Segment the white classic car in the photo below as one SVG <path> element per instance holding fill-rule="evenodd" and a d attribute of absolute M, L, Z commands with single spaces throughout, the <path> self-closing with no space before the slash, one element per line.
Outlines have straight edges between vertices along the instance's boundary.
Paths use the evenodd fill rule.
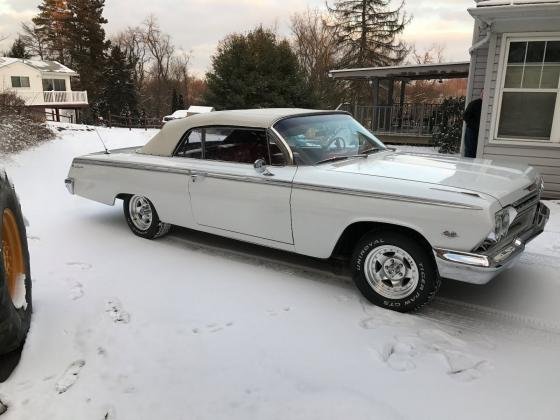
<path fill-rule="evenodd" d="M 293 109 L 261 109 L 213 112 L 170 122 L 144 146 L 91 154 L 74 159 L 65 185 L 71 193 L 109 205 L 122 198 L 124 213 L 132 233 L 150 240 L 166 234 L 172 224 L 318 258 L 343 258 L 349 262 L 357 288 L 374 304 L 400 311 L 416 310 L 434 298 L 443 277 L 478 284 L 485 284 L 517 260 L 526 243 L 542 232 L 549 216 L 549 209 L 540 202 L 543 181 L 533 167 L 445 156 L 400 153 L 386 147 L 347 113 Z"/>

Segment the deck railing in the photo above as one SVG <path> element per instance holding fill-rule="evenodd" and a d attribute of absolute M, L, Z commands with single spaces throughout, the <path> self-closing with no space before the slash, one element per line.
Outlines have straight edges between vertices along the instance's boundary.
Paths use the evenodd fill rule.
<path fill-rule="evenodd" d="M 348 103 L 339 105 L 339 108 L 351 113 L 359 122 L 375 134 L 389 134 L 420 137 L 431 137 L 435 129 L 442 121 L 442 115 L 440 104 L 434 103 L 411 103 L 395 104 L 391 106 L 372 106 L 354 105 Z"/>
<path fill-rule="evenodd" d="M 25 101 L 25 105 L 29 106 L 68 105 L 87 105 L 88 103 L 87 91 L 41 91 L 37 92 L 20 90 L 19 89 L 14 93 L 19 97 Z"/>

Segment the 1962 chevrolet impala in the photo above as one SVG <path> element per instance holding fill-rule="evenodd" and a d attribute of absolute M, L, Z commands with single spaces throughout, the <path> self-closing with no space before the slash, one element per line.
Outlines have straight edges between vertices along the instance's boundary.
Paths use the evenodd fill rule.
<path fill-rule="evenodd" d="M 318 258 L 344 257 L 349 261 L 357 287 L 374 304 L 400 311 L 416 310 L 434 298 L 443 277 L 478 284 L 486 283 L 517 260 L 526 243 L 542 232 L 549 216 L 549 209 L 540 202 L 543 180 L 532 167 L 452 157 L 399 153 L 386 147 L 347 113 L 290 109 L 262 109 L 208 113 L 170 122 L 145 146 L 97 153 L 74 159 L 65 184 L 70 192 L 111 206 L 117 198 L 124 200 L 124 213 L 131 230 L 140 237 L 151 239 L 164 235 L 173 224 Z"/>

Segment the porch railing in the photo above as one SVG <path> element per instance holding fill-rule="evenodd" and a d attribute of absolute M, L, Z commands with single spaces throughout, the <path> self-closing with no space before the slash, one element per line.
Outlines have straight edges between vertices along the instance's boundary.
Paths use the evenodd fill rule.
<path fill-rule="evenodd" d="M 437 127 L 441 122 L 443 117 L 440 104 L 434 103 L 411 103 L 395 104 L 391 106 L 371 106 L 355 105 L 347 103 L 339 105 L 339 108 L 351 113 L 359 122 L 375 134 L 387 134 L 417 137 L 431 137 Z"/>
<path fill-rule="evenodd" d="M 87 91 L 26 91 L 18 89 L 15 93 L 19 97 L 25 101 L 25 105 L 30 106 L 66 105 L 87 105 L 88 103 Z"/>

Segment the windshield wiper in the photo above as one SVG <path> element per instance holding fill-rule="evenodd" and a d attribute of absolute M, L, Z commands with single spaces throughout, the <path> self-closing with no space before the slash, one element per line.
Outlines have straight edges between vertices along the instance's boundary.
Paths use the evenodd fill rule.
<path fill-rule="evenodd" d="M 345 160 L 349 158 L 349 156 L 335 156 L 316 162 L 315 165 L 316 165 L 324 163 L 333 162 L 341 160 Z"/>
<path fill-rule="evenodd" d="M 383 149 L 374 147 L 369 149 L 368 149 L 360 153 L 365 155 L 367 155 L 366 156 L 370 154 L 379 152 L 380 151 L 385 150 Z"/>

